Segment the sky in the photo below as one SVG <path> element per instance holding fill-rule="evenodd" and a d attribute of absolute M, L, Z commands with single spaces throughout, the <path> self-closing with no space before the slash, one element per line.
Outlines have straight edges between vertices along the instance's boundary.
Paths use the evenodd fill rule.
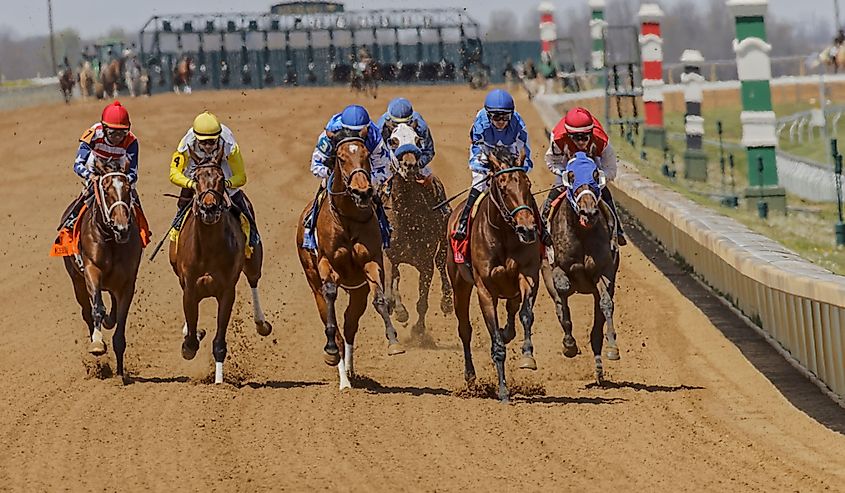
<path fill-rule="evenodd" d="M 133 1 L 117 0 L 52 0 L 54 28 L 57 32 L 66 28 L 76 28 L 83 37 L 95 37 L 105 34 L 111 27 L 120 27 L 129 32 L 137 32 L 151 16 L 182 13 L 223 12 L 267 12 L 274 0 L 137 0 Z M 537 7 L 539 0 L 470 0 L 466 1 L 432 0 L 346 0 L 345 9 L 420 8 L 465 7 L 470 16 L 482 23 L 487 23 L 492 10 L 513 9 L 515 4 Z M 0 0 L 0 28 L 10 28 L 16 36 L 48 34 L 47 0 Z M 769 0 L 769 12 L 782 19 L 793 19 L 797 21 L 816 19 L 832 19 L 836 0 Z M 551 0 L 558 10 L 565 13 L 570 8 L 586 5 L 587 0 Z M 845 18 L 845 0 L 841 0 L 841 16 Z M 667 5 L 680 0 L 661 0 L 662 4 Z"/>

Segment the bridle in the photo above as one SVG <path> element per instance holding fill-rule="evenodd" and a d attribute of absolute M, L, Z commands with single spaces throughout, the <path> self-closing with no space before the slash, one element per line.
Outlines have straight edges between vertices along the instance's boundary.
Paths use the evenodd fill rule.
<path fill-rule="evenodd" d="M 350 171 L 348 175 L 344 174 L 342 167 L 338 166 L 339 172 L 343 181 L 344 189 L 340 192 L 336 192 L 332 191 L 332 185 L 335 173 L 333 173 L 329 176 L 326 188 L 329 195 L 335 196 L 340 195 L 351 195 L 350 189 L 351 180 L 357 173 L 364 173 L 369 184 L 370 178 L 370 171 L 362 167 L 357 167 Z M 355 136 L 353 137 L 345 137 L 334 145 L 335 149 L 339 148 L 342 144 L 350 142 L 357 142 L 364 146 L 365 146 L 365 142 L 363 138 Z M 334 159 L 338 160 L 336 150 L 334 154 Z"/>
<path fill-rule="evenodd" d="M 510 210 L 505 205 L 501 190 L 492 181 L 497 177 L 504 174 L 517 172 L 528 173 L 522 167 L 517 166 L 510 167 L 497 171 L 488 177 L 490 189 L 495 191 L 490 193 L 491 200 L 499 212 L 503 219 L 512 229 L 516 229 L 515 215 L 522 210 L 528 210 L 534 216 L 534 209 L 530 206 L 526 204 L 521 204 Z"/>
<path fill-rule="evenodd" d="M 101 180 L 108 177 L 125 179 L 127 184 L 129 181 L 127 174 L 119 171 L 113 171 L 100 175 L 96 175 L 95 186 L 95 199 L 103 220 L 103 224 L 110 228 L 113 236 L 116 231 L 115 222 L 111 217 L 113 210 L 120 206 L 126 207 L 130 223 L 132 218 L 132 205 L 122 200 L 116 200 L 111 205 L 107 205 L 105 199 L 105 188 Z M 130 203 L 131 201 L 131 191 L 130 193 Z"/>
<path fill-rule="evenodd" d="M 228 196 L 225 192 L 221 192 L 215 189 L 210 188 L 195 194 L 194 201 L 197 206 L 201 206 L 203 198 L 207 195 L 212 195 L 214 198 L 214 205 L 211 211 L 226 211 L 230 206 L 230 201 Z M 215 162 L 199 164 L 194 167 L 194 172 L 195 172 L 201 169 L 219 169 L 222 173 L 222 168 L 220 164 Z"/>

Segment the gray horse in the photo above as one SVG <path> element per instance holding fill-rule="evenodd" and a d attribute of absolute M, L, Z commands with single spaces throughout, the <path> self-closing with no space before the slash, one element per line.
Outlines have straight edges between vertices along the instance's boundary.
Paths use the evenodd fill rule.
<path fill-rule="evenodd" d="M 387 210 L 394 232 L 390 248 L 386 249 L 385 284 L 388 305 L 398 321 L 403 323 L 409 321 L 409 314 L 402 302 L 399 286 L 400 280 L 399 265 L 404 263 L 414 267 L 419 273 L 417 309 L 418 319 L 413 327 L 412 336 L 419 338 L 426 338 L 425 319 L 428 308 L 428 297 L 435 266 L 439 272 L 442 286 L 441 309 L 444 314 L 452 313 L 452 291 L 446 270 L 446 257 L 449 247 L 444 239 L 449 211 L 433 210 L 434 206 L 445 200 L 445 190 L 440 180 L 434 174 L 424 178 L 419 174 L 420 139 L 412 125 L 400 123 L 391 132 L 388 143 L 396 155 L 398 163 L 388 187 L 387 201 L 389 206 Z"/>
<path fill-rule="evenodd" d="M 603 336 L 607 341 L 606 357 L 611 360 L 619 360 L 619 354 L 613 322 L 615 279 L 619 264 L 618 246 L 615 242 L 615 218 L 607 205 L 598 198 L 606 182 L 603 172 L 598 169 L 595 162 L 580 151 L 567 165 L 563 178 L 564 192 L 561 196 L 561 207 L 552 209 L 550 228 L 554 246 L 547 251 L 547 258 L 543 263 L 542 273 L 547 288 L 555 304 L 558 318 L 564 331 L 563 345 L 565 357 L 574 357 L 580 352 L 572 332 L 572 323 L 568 300 L 571 295 L 577 293 L 594 295 L 594 318 L 590 338 L 595 360 L 596 383 L 602 384 L 604 380 L 602 358 Z M 607 325 L 606 337 L 602 330 L 606 321 Z"/>

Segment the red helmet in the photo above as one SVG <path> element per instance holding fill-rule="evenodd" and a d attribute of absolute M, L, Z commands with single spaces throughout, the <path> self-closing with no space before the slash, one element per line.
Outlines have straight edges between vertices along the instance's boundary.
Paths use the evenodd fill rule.
<path fill-rule="evenodd" d="M 102 115 L 101 121 L 104 126 L 117 129 L 126 129 L 130 128 L 130 120 L 128 112 L 121 104 L 119 101 L 115 101 L 104 108 Z"/>
<path fill-rule="evenodd" d="M 587 133 L 592 131 L 594 126 L 593 117 L 585 108 L 580 107 L 576 107 L 567 112 L 564 118 L 564 126 L 568 133 Z"/>

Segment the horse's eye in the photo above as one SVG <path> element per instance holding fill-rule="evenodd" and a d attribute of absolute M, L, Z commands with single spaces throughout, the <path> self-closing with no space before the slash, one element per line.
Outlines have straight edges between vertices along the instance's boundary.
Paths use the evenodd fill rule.
<path fill-rule="evenodd" d="M 389 145 L 394 149 L 398 147 L 399 143 L 398 139 L 394 137 L 391 137 L 389 140 Z"/>

